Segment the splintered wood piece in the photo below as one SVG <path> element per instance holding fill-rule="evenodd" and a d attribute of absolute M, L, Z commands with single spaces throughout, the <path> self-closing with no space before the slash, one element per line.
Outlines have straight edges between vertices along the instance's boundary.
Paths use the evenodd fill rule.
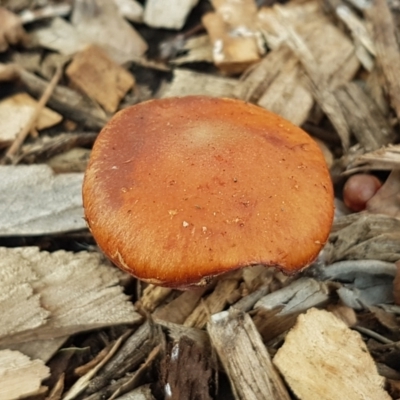
<path fill-rule="evenodd" d="M 204 14 L 202 22 L 209 35 L 213 48 L 213 58 L 216 66 L 226 73 L 231 74 L 236 74 L 242 72 L 251 65 L 259 60 L 264 51 L 261 36 L 256 27 L 257 13 L 257 8 L 255 0 L 244 0 L 239 2 L 228 0 L 216 0 L 212 2 L 216 12 Z"/>
<path fill-rule="evenodd" d="M 163 341 L 163 335 L 159 326 L 149 322 L 145 322 L 132 334 L 124 342 L 118 351 L 93 380 L 89 384 L 85 392 L 86 395 L 98 392 L 107 385 L 108 385 L 111 380 L 123 377 L 126 373 L 135 369 L 139 366 L 157 345 Z"/>
<path fill-rule="evenodd" d="M 324 256 L 325 260 L 328 265 L 340 260 L 378 260 L 391 262 L 395 262 L 400 259 L 400 220 L 396 218 L 379 214 L 363 213 L 359 215 L 351 215 L 343 217 L 337 220 L 328 242 L 324 250 Z"/>
<path fill-rule="evenodd" d="M 0 292 L 4 300 L 0 303 L 0 317 L 3 329 L 1 334 L 0 345 L 4 345 L 40 339 L 56 338 L 91 329 L 118 324 L 139 322 L 141 318 L 136 312 L 118 284 L 118 276 L 119 272 L 103 262 L 100 254 L 83 252 L 77 253 L 58 251 L 54 253 L 42 252 L 36 247 L 27 247 L 23 248 L 0 248 Z M 15 302 L 19 307 L 10 308 L 6 293 L 14 294 L 16 290 L 27 287 L 38 297 L 40 308 L 44 315 L 45 319 L 32 321 L 32 313 L 27 314 L 26 301 L 28 295 L 25 291 L 21 293 L 19 298 L 15 298 Z M 16 321 L 9 324 L 3 321 Z"/>
<path fill-rule="evenodd" d="M 190 327 L 203 328 L 206 324 L 208 320 L 210 315 L 219 312 L 223 310 L 227 304 L 229 297 L 233 290 L 237 289 L 238 283 L 238 279 L 229 279 L 228 278 L 219 280 L 214 290 L 207 298 L 207 299 L 200 303 L 189 316 L 184 323 L 185 326 Z M 239 274 L 241 273 L 239 270 Z"/>
<path fill-rule="evenodd" d="M 91 43 L 96 44 L 103 48 L 114 61 L 120 64 L 140 58 L 147 51 L 147 44 L 137 31 L 121 15 L 115 1 L 103 0 L 93 0 L 90 7 L 85 1 L 80 1 L 74 4 L 71 20 L 72 24 L 78 33 L 80 39 L 87 44 Z"/>
<path fill-rule="evenodd" d="M 139 1 L 133 0 L 114 0 L 118 8 L 120 14 L 130 21 L 133 22 L 142 23 L 143 21 L 143 5 L 138 2 Z"/>
<path fill-rule="evenodd" d="M 260 28 L 273 50 L 265 57 L 263 62 L 254 67 L 238 86 L 238 97 L 243 98 L 239 92 L 243 90 L 257 102 L 262 107 L 272 110 L 299 125 L 305 122 L 313 106 L 313 97 L 319 102 L 324 111 L 336 118 L 342 136 L 347 144 L 349 132 L 344 122 L 335 114 L 338 106 L 329 94 L 330 90 L 352 79 L 360 64 L 354 55 L 354 46 L 348 38 L 325 16 L 319 3 L 314 0 L 303 3 L 290 2 L 283 6 L 263 7 L 258 13 Z M 307 79 L 303 79 L 304 68 L 312 81 L 312 85 L 307 86 Z M 321 41 L 321 34 L 326 40 Z M 261 75 L 266 75 L 264 80 Z M 293 51 L 288 51 L 288 47 Z"/>
<path fill-rule="evenodd" d="M 40 360 L 30 360 L 27 356 L 16 351 L 6 350 L 2 350 L 0 353 L 0 399 L 18 399 L 43 393 L 41 382 L 49 376 L 50 374 L 49 368 Z"/>
<path fill-rule="evenodd" d="M 104 366 L 120 347 L 126 335 L 119 337 L 116 341 L 105 348 L 102 353 L 98 360 L 91 360 L 98 363 L 91 368 L 79 378 L 63 397 L 63 400 L 72 400 L 85 390 L 88 385 L 90 381 L 103 366 Z M 79 375 L 79 374 L 76 368 L 75 374 Z"/>
<path fill-rule="evenodd" d="M 211 75 L 183 69 L 175 69 L 173 75 L 173 79 L 171 83 L 162 89 L 161 97 L 174 97 L 178 96 L 201 95 L 219 97 L 233 97 L 233 92 L 234 88 L 238 83 L 238 79 L 214 76 Z"/>
<path fill-rule="evenodd" d="M 19 93 L 0 101 L 0 147 L 8 145 L 17 137 L 17 135 L 21 130 L 29 121 L 32 117 L 37 106 L 38 102 L 26 93 Z M 48 108 L 44 107 L 40 112 L 36 121 L 33 125 L 35 129 L 40 130 L 48 128 L 62 121 L 62 116 Z"/>
<path fill-rule="evenodd" d="M 83 177 L 82 173 L 55 175 L 49 166 L 40 165 L 0 166 L 0 212 L 2 219 L 0 230 L 0 236 L 6 236 L 39 235 L 65 232 L 87 228 L 83 217 L 83 212 L 81 194 L 81 188 Z"/>
<path fill-rule="evenodd" d="M 159 319 L 170 322 L 179 324 L 183 324 L 184 322 L 189 316 L 193 311 L 201 299 L 205 291 L 208 290 L 208 287 L 203 287 L 197 288 L 182 293 L 176 298 L 169 303 L 162 307 L 158 309 L 153 313 L 153 317 Z"/>
<path fill-rule="evenodd" d="M 142 308 L 146 311 L 151 313 L 172 293 L 173 289 L 152 285 L 154 284 L 149 284 L 144 290 L 142 295 L 139 301 L 140 308 Z"/>
<path fill-rule="evenodd" d="M 374 151 L 394 141 L 395 134 L 392 128 L 371 97 L 355 82 L 350 82 L 335 90 L 335 96 L 340 103 L 344 115 L 351 129 L 362 148 L 366 151 Z"/>
<path fill-rule="evenodd" d="M 400 218 L 400 170 L 394 169 L 389 175 L 387 179 L 382 186 L 371 199 L 367 202 L 366 207 L 367 211 L 371 213 L 378 214 L 383 214 L 397 218 Z"/>
<path fill-rule="evenodd" d="M 355 158 L 348 166 L 346 173 L 351 174 L 355 172 L 370 170 L 383 170 L 400 169 L 400 145 L 388 145 L 388 146 L 377 150 L 372 152 L 363 154 Z"/>
<path fill-rule="evenodd" d="M 179 35 L 176 39 L 181 46 L 181 50 L 185 52 L 184 54 L 179 54 L 177 57 L 170 61 L 172 64 L 179 65 L 187 63 L 201 62 L 205 62 L 212 63 L 213 61 L 212 46 L 209 38 L 207 34 L 188 38 L 183 44 L 184 38 Z M 168 46 L 165 51 L 165 59 L 170 55 L 168 52 Z"/>
<path fill-rule="evenodd" d="M 282 306 L 281 315 L 288 314 L 295 312 L 301 312 L 311 307 L 319 306 L 329 299 L 329 291 L 327 287 L 323 282 L 319 282 L 310 278 L 301 278 L 294 281 L 289 285 L 283 288 L 268 294 L 257 302 L 254 309 L 263 308 L 267 310 L 271 310 Z"/>
<path fill-rule="evenodd" d="M 115 400 L 155 400 L 154 396 L 152 394 L 151 390 L 150 385 L 144 385 L 123 395 L 115 398 Z"/>
<path fill-rule="evenodd" d="M 321 306 L 329 301 L 329 291 L 326 284 L 310 278 L 300 278 L 289 285 L 273 292 L 260 299 L 255 305 L 255 310 L 253 314 L 253 320 L 264 341 L 269 341 L 291 328 L 294 324 L 299 313 L 303 312 L 311 307 Z"/>
<path fill-rule="evenodd" d="M 400 118 L 400 81 L 398 72 L 400 68 L 400 50 L 396 36 L 397 30 L 392 13 L 386 0 L 374 0 L 371 4 L 365 11 L 365 15 L 368 22 L 372 25 L 373 35 L 373 39 L 376 51 L 377 58 L 377 62 L 380 67 L 386 82 L 386 91 L 390 98 L 391 105 L 395 111 L 398 119 Z"/>
<path fill-rule="evenodd" d="M 207 326 L 211 341 L 222 363 L 230 381 L 234 394 L 236 400 L 256 400 L 260 399 L 283 400 L 289 400 L 290 397 L 279 375 L 272 364 L 270 357 L 255 326 L 250 317 L 246 314 L 233 311 L 225 311 L 212 316 Z"/>
<path fill-rule="evenodd" d="M 133 86 L 135 81 L 132 75 L 125 69 L 116 63 L 108 56 L 106 52 L 96 45 L 91 45 L 74 56 L 73 60 L 66 70 L 66 73 L 72 84 L 78 88 L 89 97 L 96 101 L 107 111 L 111 113 L 116 111 L 120 102 L 125 95 Z"/>
<path fill-rule="evenodd" d="M 57 111 L 65 117 L 74 121 L 82 123 L 86 127 L 94 129 L 100 129 L 105 125 L 107 118 L 103 110 L 100 109 L 93 101 L 70 89 L 65 87 L 57 86 L 53 92 L 48 102 L 49 107 Z M 40 96 L 46 88 L 48 84 L 46 81 L 31 73 L 23 69 L 19 69 L 19 77 L 28 92 L 36 97 Z"/>
<path fill-rule="evenodd" d="M 357 15 L 351 8 L 344 4 L 339 4 L 335 9 L 336 14 L 343 22 L 351 32 L 354 42 L 356 55 L 366 70 L 371 72 L 374 66 L 374 61 L 371 55 L 376 55 L 375 47 L 364 20 L 360 19 Z"/>
<path fill-rule="evenodd" d="M 207 400 L 211 400 L 210 391 L 210 387 L 212 387 L 213 369 L 213 363 L 211 349 L 203 347 L 201 342 L 194 341 L 193 339 L 184 336 L 170 346 L 169 353 L 166 359 L 163 367 L 164 383 L 166 398 L 173 400 L 188 399 Z"/>
<path fill-rule="evenodd" d="M 273 362 L 297 397 L 302 400 L 309 400 L 313 399 L 326 400 L 344 399 L 353 400 L 372 399 L 389 400 L 391 396 L 383 389 L 384 378 L 379 375 L 375 364 L 367 349 L 359 333 L 353 331 L 331 313 L 323 310 L 311 309 L 305 314 L 299 316 L 296 324 L 286 337 L 284 345 L 280 348 L 274 358 Z"/>
<path fill-rule="evenodd" d="M 198 2 L 198 0 L 164 0 L 161 2 L 158 0 L 147 0 L 144 11 L 144 21 L 148 26 L 156 28 L 174 29 L 179 30 L 183 27 L 189 14 L 192 9 Z"/>

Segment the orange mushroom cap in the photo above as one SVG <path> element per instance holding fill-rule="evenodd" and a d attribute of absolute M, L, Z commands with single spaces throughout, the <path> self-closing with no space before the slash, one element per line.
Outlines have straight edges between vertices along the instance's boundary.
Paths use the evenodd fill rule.
<path fill-rule="evenodd" d="M 99 134 L 94 146 L 83 184 L 83 198 L 86 218 L 90 229 L 99 246 L 114 263 L 137 278 L 156 284 L 173 287 L 205 284 L 210 277 L 245 266 L 260 264 L 277 266 L 286 273 L 293 273 L 305 267 L 315 259 L 328 237 L 333 219 L 333 189 L 328 170 L 319 147 L 304 131 L 278 116 L 256 106 L 237 100 L 192 96 L 148 101 L 123 110 L 116 114 Z"/>

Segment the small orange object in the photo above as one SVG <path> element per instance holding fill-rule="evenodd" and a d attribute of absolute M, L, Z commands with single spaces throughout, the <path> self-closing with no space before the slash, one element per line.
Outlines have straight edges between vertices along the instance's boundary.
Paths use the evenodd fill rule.
<path fill-rule="evenodd" d="M 328 170 L 319 147 L 304 131 L 278 116 L 256 106 L 238 100 L 192 96 L 148 101 L 123 110 L 116 114 L 100 133 L 94 145 L 83 186 L 83 198 L 86 218 L 90 229 L 99 246 L 115 264 L 139 279 L 156 284 L 177 288 L 206 284 L 212 276 L 247 266 L 259 264 L 276 266 L 286 273 L 293 273 L 305 267 L 314 260 L 328 238 L 333 218 L 333 189 Z"/>
<path fill-rule="evenodd" d="M 346 206 L 351 210 L 357 212 L 364 210 L 368 201 L 372 198 L 382 185 L 381 181 L 375 176 L 370 174 L 355 174 L 350 177 L 346 182 L 343 188 L 343 200 Z"/>

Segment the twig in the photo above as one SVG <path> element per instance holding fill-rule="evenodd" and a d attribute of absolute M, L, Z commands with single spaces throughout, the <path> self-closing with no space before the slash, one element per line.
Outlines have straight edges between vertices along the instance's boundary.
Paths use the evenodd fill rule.
<path fill-rule="evenodd" d="M 62 71 L 62 67 L 58 67 L 52 79 L 49 83 L 42 95 L 31 117 L 25 126 L 21 130 L 18 134 L 12 145 L 10 146 L 1 162 L 2 165 L 9 163 L 15 164 L 15 156 L 18 151 L 29 133 L 33 129 L 36 122 L 42 110 L 49 99 L 56 86 L 58 82 L 61 77 Z"/>
<path fill-rule="evenodd" d="M 356 330 L 362 334 L 363 334 L 372 338 L 382 343 L 387 344 L 391 344 L 395 343 L 391 340 L 369 329 L 359 326 L 354 326 L 353 329 Z"/>

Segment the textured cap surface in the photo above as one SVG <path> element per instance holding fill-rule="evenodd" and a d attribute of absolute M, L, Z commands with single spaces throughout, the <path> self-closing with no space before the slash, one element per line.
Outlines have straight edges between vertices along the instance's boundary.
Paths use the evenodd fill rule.
<path fill-rule="evenodd" d="M 260 264 L 279 266 L 286 273 L 292 273 L 309 264 L 317 255 L 328 237 L 333 217 L 333 189 L 323 155 L 314 141 L 302 130 L 276 115 L 258 107 L 236 100 L 195 96 L 148 101 L 118 112 L 100 133 L 92 152 L 83 187 L 85 214 L 90 228 L 99 246 L 114 263 L 136 277 L 153 283 L 176 287 L 204 283 L 204 278 L 249 265 Z"/>

